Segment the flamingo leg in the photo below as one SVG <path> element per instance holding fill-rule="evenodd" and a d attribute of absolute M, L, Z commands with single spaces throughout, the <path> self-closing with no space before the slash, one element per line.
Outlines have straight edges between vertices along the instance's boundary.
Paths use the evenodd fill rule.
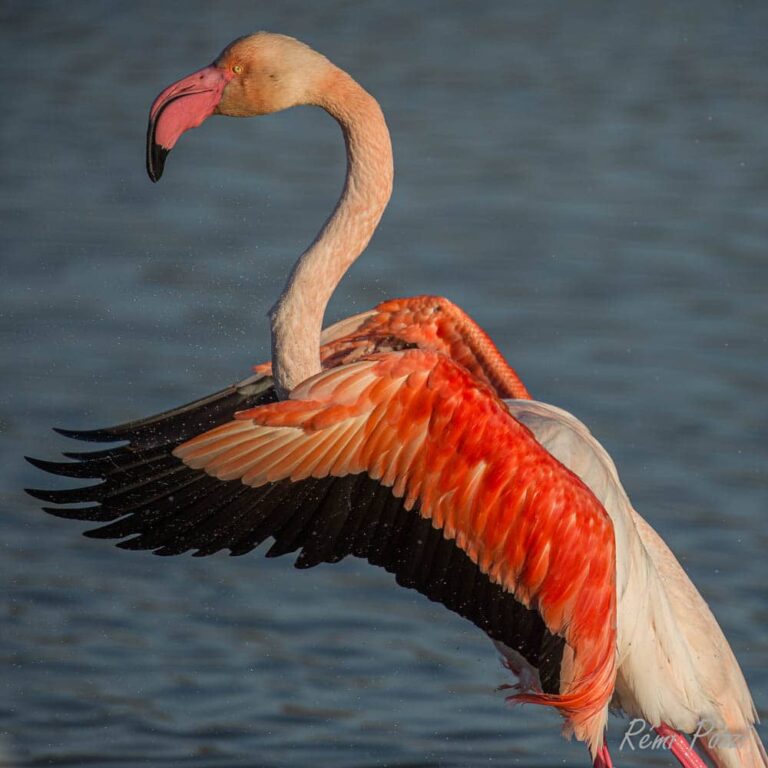
<path fill-rule="evenodd" d="M 612 760 L 606 743 L 604 743 L 596 757 L 593 764 L 593 768 L 614 768 Z"/>
<path fill-rule="evenodd" d="M 708 768 L 704 762 L 695 751 L 682 734 L 664 723 L 662 723 L 653 730 L 665 739 L 671 751 L 683 768 Z"/>

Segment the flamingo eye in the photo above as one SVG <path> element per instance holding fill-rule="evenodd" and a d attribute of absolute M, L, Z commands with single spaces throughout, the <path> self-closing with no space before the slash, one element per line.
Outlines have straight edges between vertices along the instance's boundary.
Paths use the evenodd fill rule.
<path fill-rule="evenodd" d="M 238 64 L 232 65 L 232 69 L 233 73 L 238 74 L 242 74 L 243 70 L 243 69 L 242 65 Z"/>

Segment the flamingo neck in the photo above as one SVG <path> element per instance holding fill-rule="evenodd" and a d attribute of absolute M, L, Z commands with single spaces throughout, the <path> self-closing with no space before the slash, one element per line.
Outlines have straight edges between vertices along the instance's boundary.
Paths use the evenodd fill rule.
<path fill-rule="evenodd" d="M 315 102 L 339 122 L 344 136 L 347 156 L 347 174 L 342 194 L 333 212 L 313 242 L 297 261 L 279 299 L 270 311 L 273 373 L 278 394 L 282 400 L 301 382 L 320 371 L 320 337 L 325 310 L 333 292 L 347 270 L 366 247 L 376 228 L 390 198 L 393 180 L 393 163 L 390 137 L 382 112 L 376 100 L 343 71 L 335 69 L 330 73 L 320 96 Z"/>

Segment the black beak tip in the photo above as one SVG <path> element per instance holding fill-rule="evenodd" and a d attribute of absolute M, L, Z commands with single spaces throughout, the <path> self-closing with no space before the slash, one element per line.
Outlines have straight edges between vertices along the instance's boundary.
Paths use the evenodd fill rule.
<path fill-rule="evenodd" d="M 166 158 L 170 150 L 169 150 L 154 142 L 151 142 L 148 148 L 147 159 L 147 172 L 152 182 L 157 182 L 162 176 Z"/>

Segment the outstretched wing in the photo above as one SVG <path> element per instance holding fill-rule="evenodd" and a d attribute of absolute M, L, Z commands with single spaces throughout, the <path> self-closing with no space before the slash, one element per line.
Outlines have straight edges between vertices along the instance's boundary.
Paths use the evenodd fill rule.
<path fill-rule="evenodd" d="M 44 466 L 55 472 L 106 476 L 103 484 L 75 491 L 42 492 L 36 495 L 58 503 L 97 501 L 99 506 L 66 510 L 65 515 L 113 523 L 88 534 L 106 538 L 128 538 L 118 546 L 174 554 L 192 549 L 201 556 L 226 548 L 240 555 L 272 536 L 271 556 L 302 549 L 296 565 L 304 567 L 354 554 L 393 571 L 401 584 L 415 588 L 471 620 L 496 639 L 521 652 L 540 672 L 546 693 L 522 698 L 559 707 L 581 739 L 600 739 L 615 672 L 615 560 L 613 532 L 605 512 L 585 486 L 541 448 L 528 430 L 509 416 L 502 402 L 463 369 L 441 355 L 408 350 L 334 369 L 303 383 L 286 402 L 259 405 L 179 445 L 177 427 L 165 433 L 155 424 L 151 441 L 142 425 L 137 442 L 140 464 L 125 458 L 133 444 L 73 465 Z M 130 428 L 100 432 L 97 439 L 131 439 Z M 122 469 L 108 469 L 114 459 Z"/>

